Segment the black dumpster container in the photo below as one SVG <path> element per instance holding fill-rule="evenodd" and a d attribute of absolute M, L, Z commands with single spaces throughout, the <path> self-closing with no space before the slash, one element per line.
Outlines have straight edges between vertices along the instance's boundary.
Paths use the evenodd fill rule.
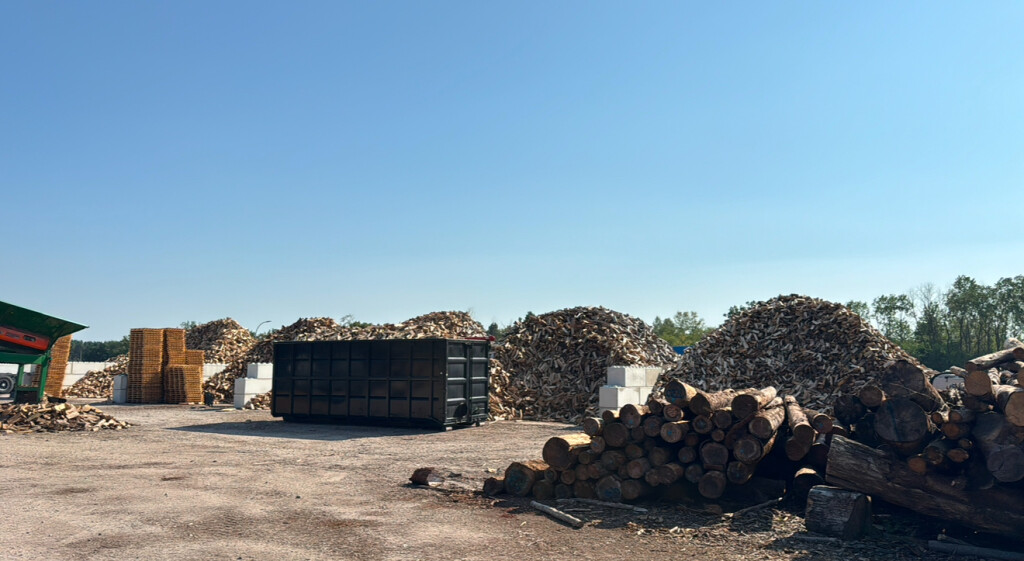
<path fill-rule="evenodd" d="M 415 340 L 382 340 L 299 342 L 274 343 L 272 414 L 286 420 L 365 424 L 416 425 L 440 428 L 486 421 L 489 411 L 488 362 L 489 342 L 485 340 L 419 339 Z"/>

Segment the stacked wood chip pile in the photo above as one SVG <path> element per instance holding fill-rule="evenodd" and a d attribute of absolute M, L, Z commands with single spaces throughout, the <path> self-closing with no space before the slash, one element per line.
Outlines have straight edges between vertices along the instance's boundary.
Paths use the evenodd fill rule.
<path fill-rule="evenodd" d="M 879 372 L 889 361 L 901 359 L 913 361 L 911 357 L 856 314 L 839 304 L 799 295 L 777 297 L 755 305 L 729 320 L 688 350 L 683 356 L 678 367 L 662 376 L 659 387 L 669 380 L 677 379 L 712 391 L 736 387 L 772 385 L 789 394 L 808 407 L 827 411 L 838 392 L 855 393 L 871 381 L 872 373 Z"/>
<path fill-rule="evenodd" d="M 206 360 L 212 363 L 228 363 L 243 356 L 256 344 L 256 340 L 248 330 L 231 318 L 224 318 L 195 326 L 187 331 L 186 340 L 186 345 L 188 349 L 205 351 Z"/>
<path fill-rule="evenodd" d="M 288 341 L 366 340 L 483 337 L 487 335 L 482 325 L 465 312 L 435 312 L 415 317 L 398 324 L 386 324 L 361 327 L 350 327 L 340 325 L 330 318 L 317 318 L 301 319 L 272 333 L 252 347 L 245 356 L 233 362 L 222 372 L 206 382 L 204 390 L 213 394 L 218 401 L 229 401 L 233 398 L 234 380 L 245 375 L 247 364 L 273 362 L 273 343 Z M 252 408 L 269 408 L 269 397 L 262 395 L 249 401 Z"/>
<path fill-rule="evenodd" d="M 112 364 L 101 370 L 89 372 L 70 387 L 63 394 L 67 397 L 103 398 L 112 399 L 113 376 L 126 374 L 129 357 L 125 354 L 111 359 Z"/>
<path fill-rule="evenodd" d="M 679 358 L 668 343 L 655 335 L 650 327 L 640 319 L 600 307 L 577 307 L 531 317 L 515 324 L 504 341 L 494 348 L 494 360 L 491 365 L 491 413 L 496 418 L 523 418 L 541 420 L 577 420 L 596 411 L 599 388 L 604 384 L 607 366 L 616 365 L 657 366 L 674 365 Z"/>
<path fill-rule="evenodd" d="M 834 410 L 839 423 L 848 428 L 851 439 L 833 439 L 828 457 L 826 480 L 831 484 L 872 495 L 927 515 L 953 521 L 980 530 L 1020 538 L 1024 531 L 1024 397 L 1021 381 L 1024 368 L 1024 346 L 1017 346 L 968 361 L 964 385 L 941 394 L 929 383 L 931 372 L 907 361 L 893 361 L 882 373 L 878 385 L 865 385 L 857 395 L 844 395 L 837 399 Z"/>
<path fill-rule="evenodd" d="M 832 430 L 831 418 L 801 407 L 792 396 L 780 396 L 774 387 L 706 393 L 681 382 L 672 382 L 664 398 L 651 398 L 646 405 L 626 405 L 617 414 L 608 410 L 600 417 L 587 417 L 583 423 L 584 432 L 549 439 L 542 450 L 543 461 L 515 462 L 507 468 L 504 479 L 493 478 L 486 483 L 485 492 L 492 494 L 503 492 L 519 496 L 531 495 L 539 499 L 579 497 L 615 502 L 652 498 L 681 499 L 698 495 L 713 500 L 724 497 L 728 490 L 733 498 L 754 497 L 770 487 L 769 493 L 779 497 L 784 491 L 786 483 L 778 478 L 791 478 L 798 464 L 806 458 L 818 435 L 814 422 L 826 433 Z"/>
<path fill-rule="evenodd" d="M 102 429 L 119 430 L 132 425 L 116 419 L 89 405 L 77 407 L 67 403 L 56 404 L 10 404 L 0 405 L 0 433 L 50 432 L 67 431 L 97 431 Z"/>
<path fill-rule="evenodd" d="M 51 348 L 50 353 L 50 362 L 48 370 L 47 379 L 44 391 L 46 395 L 57 397 L 61 397 L 63 392 L 63 385 L 70 353 L 72 336 L 68 335 L 57 339 Z"/>

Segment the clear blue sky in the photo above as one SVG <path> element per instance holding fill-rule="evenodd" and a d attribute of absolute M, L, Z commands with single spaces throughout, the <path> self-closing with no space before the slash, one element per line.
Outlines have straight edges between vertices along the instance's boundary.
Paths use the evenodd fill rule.
<path fill-rule="evenodd" d="M 1024 3 L 852 3 L 384 2 L 24 2 L 0 5 L 0 183 L 5 270 L 0 277 L 0 299 L 88 324 L 87 341 L 121 337 L 130 328 L 234 317 L 250 328 L 267 319 L 276 327 L 302 317 L 351 315 L 369 322 L 394 322 L 434 310 L 469 309 L 485 324 L 576 305 L 602 305 L 647 319 L 693 309 L 715 325 L 730 305 L 795 291 L 842 302 L 901 292 L 927 281 L 945 287 L 960 273 L 986 283 L 1024 272 Z"/>

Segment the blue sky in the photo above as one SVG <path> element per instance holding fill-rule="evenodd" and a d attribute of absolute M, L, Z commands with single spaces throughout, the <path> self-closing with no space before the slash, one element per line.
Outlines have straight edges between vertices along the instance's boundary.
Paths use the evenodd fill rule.
<path fill-rule="evenodd" d="M 394 322 L 434 310 L 470 310 L 485 324 L 576 305 L 602 305 L 651 320 L 681 310 L 695 310 L 715 325 L 730 305 L 795 292 L 841 301 L 901 292 L 928 281 L 944 287 L 962 273 L 987 283 L 1024 272 L 1024 3 L 646 3 L 631 6 L 609 2 L 16 2 L 0 6 L 0 187 L 8 267 L 0 279 L 0 299 L 88 324 L 84 340 L 119 338 L 131 328 L 233 317 L 252 329 L 264 319 L 278 327 L 300 317 L 353 315 L 363 321 Z"/>

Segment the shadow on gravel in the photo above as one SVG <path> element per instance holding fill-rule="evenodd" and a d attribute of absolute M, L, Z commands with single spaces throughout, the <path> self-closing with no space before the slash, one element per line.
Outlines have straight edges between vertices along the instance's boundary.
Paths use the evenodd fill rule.
<path fill-rule="evenodd" d="M 166 430 L 214 434 L 257 437 L 286 438 L 308 440 L 333 441 L 367 438 L 436 434 L 440 431 L 417 428 L 400 428 L 365 426 L 308 424 L 304 423 L 290 423 L 277 420 L 229 422 L 170 427 Z"/>

